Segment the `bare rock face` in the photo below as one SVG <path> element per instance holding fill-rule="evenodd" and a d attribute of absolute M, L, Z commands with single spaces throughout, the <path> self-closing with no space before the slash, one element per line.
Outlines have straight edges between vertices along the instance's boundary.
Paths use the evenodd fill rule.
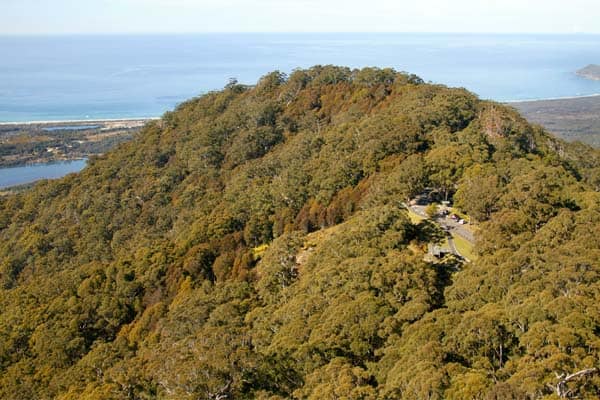
<path fill-rule="evenodd" d="M 600 65 L 591 64 L 581 69 L 576 72 L 576 74 L 584 78 L 594 80 L 600 80 Z"/>

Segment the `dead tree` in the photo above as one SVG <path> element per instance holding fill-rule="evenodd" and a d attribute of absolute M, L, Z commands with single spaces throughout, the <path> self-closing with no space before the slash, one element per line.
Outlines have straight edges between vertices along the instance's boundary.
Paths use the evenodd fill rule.
<path fill-rule="evenodd" d="M 567 383 L 581 377 L 589 376 L 595 374 L 600 371 L 596 368 L 589 368 L 574 373 L 569 375 L 561 374 L 556 376 L 559 380 L 554 389 L 557 395 L 561 398 L 569 398 L 573 394 L 572 390 L 568 389 Z"/>

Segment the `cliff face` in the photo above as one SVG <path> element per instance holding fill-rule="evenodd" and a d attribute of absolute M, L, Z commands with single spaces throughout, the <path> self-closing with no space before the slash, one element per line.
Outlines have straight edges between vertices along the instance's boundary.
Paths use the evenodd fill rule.
<path fill-rule="evenodd" d="M 591 64 L 581 69 L 576 72 L 577 74 L 578 75 L 587 79 L 596 80 L 600 80 L 600 65 Z"/>
<path fill-rule="evenodd" d="M 223 90 L 190 100 L 148 126 L 133 140 L 100 157 L 94 157 L 80 174 L 41 184 L 22 194 L 0 198 L 0 398 L 5 399 L 400 399 L 533 399 L 569 391 L 573 397 L 594 398 L 600 389 L 598 374 L 600 317 L 600 156 L 588 146 L 567 144 L 528 124 L 514 109 L 482 100 L 464 90 L 426 84 L 416 76 L 378 69 L 353 70 L 329 66 L 295 71 L 290 77 L 271 72 L 252 87 L 231 83 Z M 452 200 L 459 211 L 478 223 L 473 261 L 468 264 L 452 256 L 437 261 L 426 256 L 427 244 L 444 242 L 445 234 L 431 222 L 414 220 L 403 205 L 426 189 L 433 198 Z"/>

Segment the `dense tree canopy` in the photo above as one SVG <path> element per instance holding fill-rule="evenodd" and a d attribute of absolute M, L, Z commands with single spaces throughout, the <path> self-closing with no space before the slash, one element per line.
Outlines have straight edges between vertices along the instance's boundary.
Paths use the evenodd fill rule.
<path fill-rule="evenodd" d="M 274 71 L 251 88 L 231 81 L 223 90 L 192 99 L 148 126 L 131 142 L 92 160 L 82 173 L 38 184 L 24 193 L 0 198 L 0 399 L 324 399 L 488 399 L 593 398 L 600 392 L 600 193 L 600 153 L 581 144 L 567 144 L 528 124 L 511 108 L 481 100 L 465 90 L 427 84 L 415 76 L 384 69 L 319 66 L 285 75 Z M 467 263 L 452 257 L 434 261 L 424 256 L 428 241 L 436 240 L 429 225 L 412 223 L 402 204 L 427 188 L 440 200 L 448 199 L 479 223 L 475 261 Z"/>

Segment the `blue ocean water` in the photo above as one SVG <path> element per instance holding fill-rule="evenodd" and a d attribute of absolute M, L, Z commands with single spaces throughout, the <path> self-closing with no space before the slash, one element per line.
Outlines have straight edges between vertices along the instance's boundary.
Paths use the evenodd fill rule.
<path fill-rule="evenodd" d="M 307 67 L 317 64 L 335 64 L 353 67 L 372 66 L 391 67 L 417 74 L 427 81 L 465 87 L 483 97 L 501 101 L 579 96 L 600 93 L 600 83 L 577 77 L 573 72 L 591 63 L 600 63 L 600 35 L 502 35 L 436 34 L 198 34 L 192 35 L 70 36 L 0 36 L 0 121 L 29 121 L 141 117 L 159 116 L 183 100 L 224 86 L 229 78 L 236 77 L 241 83 L 253 83 L 262 75 L 276 69 L 287 72 L 299 67 Z"/>

